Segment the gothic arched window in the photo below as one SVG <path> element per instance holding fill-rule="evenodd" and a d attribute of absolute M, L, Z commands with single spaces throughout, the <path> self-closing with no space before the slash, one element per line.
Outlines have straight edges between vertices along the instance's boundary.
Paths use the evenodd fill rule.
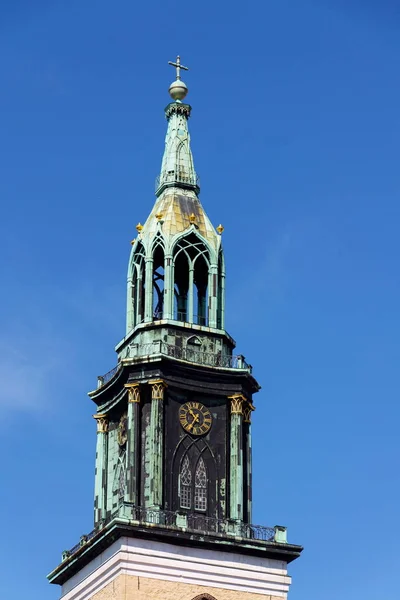
<path fill-rule="evenodd" d="M 145 284 L 145 253 L 142 245 L 139 245 L 136 250 L 132 268 L 132 275 L 130 296 L 131 308 L 130 314 L 128 318 L 128 329 L 129 329 L 142 322 L 144 317 L 144 306 Z"/>
<path fill-rule="evenodd" d="M 180 482 L 181 486 L 180 491 L 180 504 L 182 508 L 192 508 L 192 476 L 189 459 L 187 453 L 182 463 L 180 478 Z"/>
<path fill-rule="evenodd" d="M 174 273 L 175 307 L 174 313 L 177 320 L 202 325 L 208 325 L 209 318 L 208 311 L 208 288 L 210 261 L 209 251 L 203 241 L 199 239 L 196 235 L 192 233 L 188 236 L 183 238 L 178 241 L 174 249 Z"/>
<path fill-rule="evenodd" d="M 207 491 L 208 487 L 207 474 L 205 463 L 201 455 L 195 467 L 194 476 L 192 470 L 188 454 L 186 454 L 181 464 L 180 477 L 180 507 L 197 511 L 207 511 Z"/>
<path fill-rule="evenodd" d="M 158 240 L 153 251 L 153 302 L 152 307 L 154 320 L 158 320 L 163 318 L 164 285 L 164 249 L 159 239 Z"/>
<path fill-rule="evenodd" d="M 195 476 L 195 485 L 194 508 L 196 510 L 201 510 L 203 511 L 207 509 L 207 476 L 206 469 L 204 461 L 202 457 L 198 460 Z"/>

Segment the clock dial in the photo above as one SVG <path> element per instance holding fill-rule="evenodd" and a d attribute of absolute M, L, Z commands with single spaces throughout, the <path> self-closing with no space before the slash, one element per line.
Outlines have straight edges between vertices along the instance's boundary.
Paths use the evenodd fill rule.
<path fill-rule="evenodd" d="M 184 430 L 194 435 L 202 435 L 206 433 L 210 430 L 212 422 L 212 417 L 210 412 L 203 404 L 192 401 L 184 404 L 180 407 L 179 416 L 180 423 Z"/>

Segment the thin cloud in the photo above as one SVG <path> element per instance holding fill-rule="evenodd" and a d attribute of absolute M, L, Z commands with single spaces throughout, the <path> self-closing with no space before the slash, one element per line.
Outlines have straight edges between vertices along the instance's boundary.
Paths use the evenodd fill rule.
<path fill-rule="evenodd" d="M 27 336 L 17 339 L 0 339 L 0 379 L 1 383 L 0 406 L 3 410 L 19 412 L 23 410 L 40 411 L 44 409 L 49 398 L 49 383 L 57 373 L 61 365 L 55 348 L 50 340 L 41 339 L 36 335 Z"/>

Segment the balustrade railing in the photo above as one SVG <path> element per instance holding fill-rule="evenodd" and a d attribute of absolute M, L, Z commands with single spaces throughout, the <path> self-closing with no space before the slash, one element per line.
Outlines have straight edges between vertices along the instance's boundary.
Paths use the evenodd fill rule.
<path fill-rule="evenodd" d="M 195 173 L 189 173 L 185 170 L 178 171 L 173 170 L 169 171 L 165 171 L 160 175 L 157 176 L 155 182 L 155 191 L 157 192 L 161 185 L 171 183 L 180 183 L 184 185 L 196 186 L 198 189 L 200 186 L 200 180 L 199 176 Z"/>
<path fill-rule="evenodd" d="M 287 531 L 283 527 L 268 527 L 250 524 L 230 519 L 221 519 L 210 517 L 197 513 L 187 513 L 145 508 L 136 506 L 128 502 L 121 502 L 116 512 L 103 521 L 100 526 L 93 530 L 90 534 L 82 536 L 80 542 L 74 546 L 71 550 L 63 552 L 63 561 L 74 554 L 100 532 L 102 528 L 115 519 L 119 519 L 123 521 L 129 521 L 132 525 L 137 524 L 145 526 L 158 526 L 162 528 L 169 528 L 182 531 L 206 533 L 238 537 L 248 540 L 254 540 L 264 542 L 275 542 L 286 543 L 286 533 L 282 539 L 282 530 Z"/>
<path fill-rule="evenodd" d="M 162 341 L 157 341 L 144 344 L 131 344 L 130 358 L 139 357 L 144 357 L 159 354 L 185 361 L 192 362 L 206 366 L 239 369 L 245 369 L 251 371 L 251 366 L 247 363 L 242 355 L 227 355 L 220 352 L 213 353 L 204 351 L 192 345 L 179 346 Z"/>
<path fill-rule="evenodd" d="M 102 376 L 98 376 L 98 387 L 102 387 L 112 379 L 119 369 L 121 365 L 119 364 L 109 371 L 104 375 Z"/>
<path fill-rule="evenodd" d="M 163 355 L 172 358 L 205 366 L 214 367 L 238 369 L 243 369 L 252 372 L 252 367 L 247 363 L 242 355 L 226 355 L 219 352 L 215 353 L 207 352 L 200 350 L 194 346 L 188 345 L 184 347 L 179 346 L 160 341 L 143 344 L 132 344 L 129 348 L 129 352 L 127 358 L 143 358 L 155 355 Z M 98 388 L 102 387 L 112 379 L 122 365 L 121 363 L 105 374 L 98 377 Z"/>

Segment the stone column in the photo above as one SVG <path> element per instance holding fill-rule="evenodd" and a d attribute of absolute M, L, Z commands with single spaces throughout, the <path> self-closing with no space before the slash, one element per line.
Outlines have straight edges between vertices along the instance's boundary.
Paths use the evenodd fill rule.
<path fill-rule="evenodd" d="M 127 314 L 126 329 L 127 333 L 134 327 L 135 321 L 136 302 L 134 296 L 134 290 L 133 285 L 132 275 L 129 275 L 127 282 Z"/>
<path fill-rule="evenodd" d="M 153 319 L 153 258 L 146 258 L 145 269 L 145 311 L 144 322 L 151 322 Z"/>
<path fill-rule="evenodd" d="M 245 397 L 239 393 L 229 397 L 230 401 L 231 416 L 230 439 L 230 508 L 230 518 L 234 520 L 243 521 L 243 432 L 242 428 L 243 412 L 243 404 Z"/>
<path fill-rule="evenodd" d="M 186 320 L 190 323 L 194 323 L 194 268 L 192 263 L 190 263 L 189 272 L 188 294 L 187 307 L 187 311 Z"/>
<path fill-rule="evenodd" d="M 164 263 L 164 294 L 163 319 L 173 319 L 174 315 L 173 313 L 174 303 L 174 286 L 173 275 L 174 277 L 173 268 L 173 259 L 172 255 L 166 255 Z"/>
<path fill-rule="evenodd" d="M 221 289 L 219 291 L 220 296 L 221 300 L 221 322 L 220 327 L 221 329 L 225 329 L 225 277 L 224 273 L 221 277 L 220 285 Z"/>
<path fill-rule="evenodd" d="M 139 466 L 138 462 L 139 452 L 139 438 L 140 400 L 140 390 L 139 383 L 129 383 L 124 386 L 128 389 L 128 413 L 127 436 L 127 481 L 125 499 L 126 502 L 132 502 L 136 507 L 139 503 L 139 491 L 138 487 L 139 479 Z"/>
<path fill-rule="evenodd" d="M 246 497 L 247 510 L 244 516 L 247 523 L 252 523 L 252 450 L 251 427 L 251 413 L 256 408 L 248 401 L 244 403 L 243 410 L 244 443 L 246 467 Z"/>
<path fill-rule="evenodd" d="M 98 525 L 106 516 L 107 479 L 108 429 L 108 415 L 101 413 L 93 415 L 97 423 L 96 463 L 95 470 L 95 494 L 94 507 L 95 511 L 94 515 L 95 525 Z"/>
<path fill-rule="evenodd" d="M 208 308 L 209 312 L 208 319 L 208 326 L 215 328 L 217 327 L 217 321 L 218 299 L 218 265 L 211 265 L 209 273 L 208 290 Z"/>
<path fill-rule="evenodd" d="M 163 500 L 163 466 L 164 444 L 164 406 L 163 408 L 164 393 L 167 386 L 165 382 L 161 379 L 148 381 L 152 388 L 152 393 L 150 423 L 150 442 L 149 446 L 150 452 L 150 459 L 149 474 L 150 478 L 149 495 L 149 508 L 161 509 Z"/>

